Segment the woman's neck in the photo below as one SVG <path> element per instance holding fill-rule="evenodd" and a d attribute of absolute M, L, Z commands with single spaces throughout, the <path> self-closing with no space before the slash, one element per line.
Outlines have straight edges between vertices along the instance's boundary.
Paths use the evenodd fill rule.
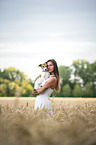
<path fill-rule="evenodd" d="M 53 72 L 51 73 L 50 74 L 50 75 L 54 75 L 54 72 Z"/>
<path fill-rule="evenodd" d="M 51 73 L 50 76 L 51 78 L 52 76 L 55 77 L 54 73 Z"/>

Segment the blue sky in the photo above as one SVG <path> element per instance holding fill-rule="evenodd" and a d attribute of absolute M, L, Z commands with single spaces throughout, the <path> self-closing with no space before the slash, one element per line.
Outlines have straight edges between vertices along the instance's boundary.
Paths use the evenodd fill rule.
<path fill-rule="evenodd" d="M 16 67 L 15 68 L 25 72 L 31 79 L 35 79 L 35 77 L 42 71 L 38 67 L 39 64 L 44 62 L 53 57 L 57 62 L 58 66 L 63 65 L 68 66 L 72 64 L 73 60 L 80 59 L 85 59 L 93 63 L 96 59 L 96 0 L 0 0 L 0 68 Z"/>

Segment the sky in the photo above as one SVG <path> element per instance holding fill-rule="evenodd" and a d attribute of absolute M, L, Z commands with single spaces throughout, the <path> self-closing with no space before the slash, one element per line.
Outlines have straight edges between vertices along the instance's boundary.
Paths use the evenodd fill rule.
<path fill-rule="evenodd" d="M 22 71 L 27 75 L 33 80 L 41 73 L 41 69 L 37 66 L 42 63 L 43 63 L 49 59 L 55 59 L 59 67 L 61 65 L 70 66 L 73 62 L 73 60 L 81 59 L 85 59 L 91 63 L 96 61 L 96 0 L 0 0 L 0 67 L 3 71 L 4 68 L 13 67 Z"/>

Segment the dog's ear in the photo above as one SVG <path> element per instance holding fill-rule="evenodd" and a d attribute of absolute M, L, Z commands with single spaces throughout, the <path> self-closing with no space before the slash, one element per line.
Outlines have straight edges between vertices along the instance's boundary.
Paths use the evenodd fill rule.
<path fill-rule="evenodd" d="M 43 65 L 41 64 L 40 63 L 38 67 L 41 67 Z"/>

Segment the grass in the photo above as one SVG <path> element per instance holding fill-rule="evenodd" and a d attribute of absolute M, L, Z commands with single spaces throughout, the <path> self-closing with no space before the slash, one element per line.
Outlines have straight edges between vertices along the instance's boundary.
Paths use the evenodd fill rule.
<path fill-rule="evenodd" d="M 46 110 L 44 109 L 41 111 L 34 111 L 34 106 L 35 98 L 20 98 L 16 99 L 12 98 L 0 98 L 0 144 L 3 145 L 96 145 L 96 99 L 69 98 L 52 98 L 51 101 L 53 108 L 53 116 L 52 114 L 48 114 Z"/>

